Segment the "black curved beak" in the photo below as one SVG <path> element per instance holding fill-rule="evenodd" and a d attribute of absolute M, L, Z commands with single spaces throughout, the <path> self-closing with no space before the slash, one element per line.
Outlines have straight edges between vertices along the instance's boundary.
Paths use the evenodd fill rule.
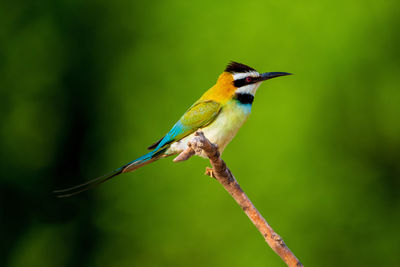
<path fill-rule="evenodd" d="M 268 72 L 266 73 L 262 73 L 259 79 L 261 80 L 259 81 L 263 81 L 277 77 L 289 75 L 292 75 L 292 73 L 280 72 Z"/>

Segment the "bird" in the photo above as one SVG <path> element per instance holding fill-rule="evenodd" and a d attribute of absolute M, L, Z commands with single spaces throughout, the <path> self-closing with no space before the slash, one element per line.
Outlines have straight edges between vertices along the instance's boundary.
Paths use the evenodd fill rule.
<path fill-rule="evenodd" d="M 121 174 L 134 171 L 143 166 L 163 158 L 181 153 L 188 148 L 188 143 L 193 137 L 197 130 L 201 130 L 207 139 L 216 144 L 219 152 L 221 154 L 237 133 L 247 119 L 251 112 L 252 106 L 256 92 L 263 81 L 282 76 L 290 75 L 293 73 L 281 72 L 273 72 L 259 73 L 253 68 L 241 63 L 231 61 L 219 76 L 215 85 L 207 91 L 190 107 L 164 136 L 156 142 L 147 148 L 151 151 L 142 156 L 105 175 L 99 177 L 82 184 L 65 189 L 53 191 L 60 197 L 69 197 L 87 190 Z M 201 153 L 200 156 L 207 157 Z"/>

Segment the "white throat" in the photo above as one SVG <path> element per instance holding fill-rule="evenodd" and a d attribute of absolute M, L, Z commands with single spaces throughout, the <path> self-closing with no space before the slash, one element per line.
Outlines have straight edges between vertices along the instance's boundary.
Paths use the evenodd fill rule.
<path fill-rule="evenodd" d="M 254 96 L 255 96 L 257 90 L 261 83 L 262 82 L 256 82 L 258 83 L 251 84 L 237 88 L 236 91 L 236 93 L 245 94 L 250 94 Z"/>

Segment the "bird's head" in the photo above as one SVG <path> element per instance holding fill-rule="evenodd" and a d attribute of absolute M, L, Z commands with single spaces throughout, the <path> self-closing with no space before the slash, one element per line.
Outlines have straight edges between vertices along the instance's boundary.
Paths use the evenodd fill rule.
<path fill-rule="evenodd" d="M 226 68 L 224 72 L 232 75 L 233 81 L 233 85 L 235 88 L 235 94 L 249 94 L 254 96 L 258 88 L 263 81 L 282 76 L 291 75 L 291 73 L 281 72 L 273 72 L 259 73 L 254 69 L 246 65 L 239 63 L 235 62 L 231 62 Z"/>
<path fill-rule="evenodd" d="M 233 98 L 235 98 L 244 103 L 252 103 L 255 94 L 258 88 L 263 81 L 281 76 L 290 75 L 290 73 L 282 72 L 274 72 L 260 73 L 248 66 L 237 62 L 230 62 L 223 73 L 219 77 L 216 84 L 202 96 L 201 100 L 214 100 L 221 103 L 226 102 Z"/>

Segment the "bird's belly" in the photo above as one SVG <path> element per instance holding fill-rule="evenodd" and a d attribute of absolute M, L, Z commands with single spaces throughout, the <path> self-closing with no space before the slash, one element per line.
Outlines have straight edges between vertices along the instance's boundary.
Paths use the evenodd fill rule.
<path fill-rule="evenodd" d="M 221 111 L 221 112 L 213 122 L 205 127 L 201 129 L 206 137 L 213 143 L 218 145 L 219 151 L 221 154 L 225 148 L 233 138 L 244 123 L 247 119 L 250 113 L 251 109 L 251 105 L 247 104 L 246 105 L 240 104 L 233 100 L 227 103 Z M 194 138 L 194 134 L 192 134 L 179 141 L 172 144 L 168 152 L 171 153 L 180 153 L 188 147 L 187 143 Z"/>

